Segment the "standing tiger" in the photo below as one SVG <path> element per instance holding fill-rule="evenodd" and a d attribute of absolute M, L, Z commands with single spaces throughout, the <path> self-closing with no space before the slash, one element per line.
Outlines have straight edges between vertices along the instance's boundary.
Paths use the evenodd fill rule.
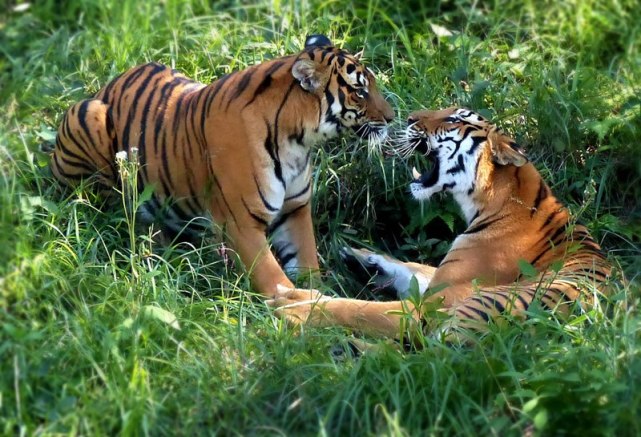
<path fill-rule="evenodd" d="M 326 36 L 314 35 L 308 37 L 301 53 L 272 60 L 223 77 L 209 85 L 198 83 L 163 65 L 151 63 L 136 67 L 115 78 L 92 98 L 79 102 L 69 109 L 59 128 L 51 163 L 54 176 L 70 187 L 90 177 L 103 186 L 113 187 L 119 184 L 115 155 L 138 147 L 140 189 L 152 184 L 154 196 L 137 211 L 144 217 L 162 217 L 166 229 L 178 232 L 193 218 L 206 215 L 225 228 L 231 244 L 250 273 L 254 289 L 266 296 L 272 296 L 280 285 L 293 287 L 277 259 L 287 271 L 319 269 L 312 224 L 310 200 L 312 194 L 310 157 L 315 143 L 335 136 L 345 128 L 351 128 L 362 137 L 380 141 L 387 134 L 387 123 L 393 119 L 394 112 L 378 90 L 373 73 L 359 62 L 359 58 L 335 47 Z M 268 235 L 277 255 L 269 250 Z"/>
<path fill-rule="evenodd" d="M 468 224 L 467 229 L 455 239 L 450 250 L 437 268 L 415 263 L 404 263 L 390 257 L 348 247 L 342 252 L 347 261 L 357 261 L 370 272 L 375 272 L 375 284 L 393 287 L 401 298 L 407 297 L 413 276 L 426 302 L 442 302 L 441 310 L 450 314 L 453 325 L 478 326 L 501 314 L 522 315 L 536 299 L 542 307 L 566 313 L 574 301 L 589 303 L 600 293 L 607 293 L 610 265 L 585 227 L 571 224 L 568 211 L 558 200 L 515 142 L 478 114 L 466 109 L 414 112 L 408 119 L 407 146 L 426 154 L 432 165 L 431 170 L 422 174 L 413 169 L 414 180 L 410 184 L 412 195 L 418 200 L 427 200 L 436 193 L 450 192 L 459 204 Z M 303 291 L 282 289 L 270 303 L 282 315 L 294 323 L 306 322 L 316 325 L 342 325 L 353 329 L 390 337 L 399 336 L 403 318 L 412 317 L 417 323 L 412 326 L 431 325 L 413 301 L 378 302 L 313 296 Z M 540 274 L 538 278 L 524 278 L 519 271 L 521 259 L 534 266 Z"/>

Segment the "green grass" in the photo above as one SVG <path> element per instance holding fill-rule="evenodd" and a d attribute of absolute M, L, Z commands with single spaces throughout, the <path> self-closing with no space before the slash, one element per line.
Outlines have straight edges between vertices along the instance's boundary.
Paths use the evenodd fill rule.
<path fill-rule="evenodd" d="M 641 431 L 641 325 L 637 275 L 641 265 L 641 98 L 641 14 L 635 1 L 452 1 L 432 2 L 362 1 L 254 2 L 187 0 L 156 2 L 70 0 L 62 7 L 52 0 L 42 0 L 25 9 L 10 4 L 0 15 L 0 420 L 0 434 L 258 434 L 521 435 L 525 433 L 638 435 Z M 337 45 L 364 53 L 402 119 L 415 108 L 466 105 L 489 115 L 523 144 L 557 194 L 586 223 L 630 280 L 608 304 L 563 323 L 542 312 L 519 326 L 492 326 L 488 334 L 461 348 L 428 338 L 425 350 L 405 354 L 383 344 L 380 351 L 356 359 L 331 353 L 350 336 L 340 329 L 287 329 L 249 289 L 248 278 L 220 257 L 217 244 L 195 248 L 155 246 L 145 233 L 132 237 L 124 212 L 100 211 L 100 201 L 85 189 L 62 193 L 46 171 L 46 156 L 38 152 L 39 143 L 49 140 L 68 105 L 96 91 L 121 70 L 152 60 L 167 63 L 202 81 L 299 49 L 307 33 L 327 33 Z M 327 292 L 375 299 L 341 265 L 337 251 L 344 243 L 387 250 L 402 258 L 436 263 L 464 224 L 451 200 L 445 198 L 420 206 L 407 197 L 408 162 L 369 157 L 365 146 L 347 137 L 320 148 L 316 155 L 314 217 Z"/>

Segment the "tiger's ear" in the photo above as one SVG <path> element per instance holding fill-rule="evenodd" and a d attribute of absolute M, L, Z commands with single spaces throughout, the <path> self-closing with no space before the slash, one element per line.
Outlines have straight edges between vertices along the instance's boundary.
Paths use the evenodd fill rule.
<path fill-rule="evenodd" d="M 333 44 L 327 36 L 319 34 L 316 34 L 307 36 L 305 43 L 305 48 L 316 47 L 333 46 Z"/>
<path fill-rule="evenodd" d="M 300 82 L 301 87 L 305 90 L 310 92 L 314 92 L 324 85 L 326 79 L 323 71 L 321 65 L 309 59 L 302 59 L 295 62 L 292 68 L 292 74 L 296 80 Z"/>
<path fill-rule="evenodd" d="M 364 49 L 358 52 L 353 55 L 356 61 L 360 61 L 364 53 Z"/>
<path fill-rule="evenodd" d="M 528 159 L 523 149 L 520 148 L 511 138 L 497 130 L 493 129 L 488 136 L 488 141 L 490 145 L 492 156 L 492 161 L 500 165 L 513 165 L 517 167 L 521 167 L 527 163 Z"/>

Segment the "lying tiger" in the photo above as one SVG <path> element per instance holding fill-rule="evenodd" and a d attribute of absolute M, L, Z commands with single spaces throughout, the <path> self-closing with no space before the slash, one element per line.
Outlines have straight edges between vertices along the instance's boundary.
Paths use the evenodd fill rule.
<path fill-rule="evenodd" d="M 408 120 L 407 139 L 409 146 L 425 154 L 432 163 L 432 169 L 421 174 L 413 168 L 414 179 L 410 184 L 412 195 L 418 200 L 427 200 L 436 193 L 450 192 L 459 204 L 469 227 L 455 239 L 450 250 L 437 268 L 415 263 L 408 263 L 364 250 L 346 248 L 343 253 L 347 260 L 356 260 L 369 270 L 377 273 L 374 280 L 380 286 L 392 286 L 401 298 L 406 298 L 414 277 L 425 302 L 441 302 L 443 311 L 448 312 L 454 325 L 478 326 L 501 314 L 522 315 L 536 299 L 542 307 L 566 313 L 574 301 L 590 303 L 598 293 L 606 293 L 610 265 L 585 227 L 571 224 L 568 211 L 558 200 L 515 142 L 478 114 L 466 109 L 452 108 L 438 111 L 421 111 L 411 114 Z M 399 336 L 405 318 L 415 327 L 428 325 L 415 301 L 374 302 L 351 299 L 312 296 L 309 292 L 282 288 L 276 298 L 269 302 L 283 316 L 295 323 L 305 322 L 317 326 L 339 325 L 374 334 L 390 337 Z M 521 259 L 534 266 L 540 274 L 537 278 L 522 278 L 519 265 Z"/>
<path fill-rule="evenodd" d="M 337 48 L 323 35 L 309 36 L 301 53 L 272 60 L 223 77 L 208 85 L 198 83 L 163 65 L 151 63 L 136 67 L 115 78 L 92 98 L 77 103 L 68 110 L 59 128 L 51 162 L 53 175 L 65 184 L 75 186 L 83 179 L 92 178 L 109 191 L 120 183 L 115 156 L 137 147 L 140 164 L 139 189 L 152 185 L 154 189 L 151 200 L 142 205 L 138 213 L 148 221 L 161 221 L 165 231 L 188 232 L 187 224 L 197 217 L 208 216 L 225 228 L 233 247 L 250 273 L 254 288 L 265 296 L 273 296 L 279 286 L 294 286 L 284 271 L 318 270 L 318 263 L 310 206 L 312 192 L 310 160 L 314 144 L 333 137 L 348 127 L 369 140 L 383 140 L 394 113 L 377 88 L 373 73 L 359 62 L 359 57 Z M 276 255 L 269 249 L 268 236 Z"/>

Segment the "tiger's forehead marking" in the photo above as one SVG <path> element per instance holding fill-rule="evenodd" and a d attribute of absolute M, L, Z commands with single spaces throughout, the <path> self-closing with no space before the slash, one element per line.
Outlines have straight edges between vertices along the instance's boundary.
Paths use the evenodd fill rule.
<path fill-rule="evenodd" d="M 453 115 L 453 118 L 457 118 L 464 121 L 469 122 L 481 124 L 487 124 L 487 120 L 479 114 L 473 111 L 465 109 L 457 109 Z"/>
<path fill-rule="evenodd" d="M 358 88 L 363 87 L 369 87 L 369 80 L 368 76 L 371 74 L 371 70 L 350 60 L 352 62 L 345 66 L 345 71 L 347 79 L 349 79 L 350 84 Z"/>
<path fill-rule="evenodd" d="M 372 71 L 368 68 L 362 65 L 355 59 L 353 55 L 339 48 L 333 47 L 316 47 L 307 53 L 311 58 L 319 62 L 325 62 L 328 64 L 333 64 L 334 68 L 338 68 L 341 72 L 345 79 L 351 85 L 355 87 L 368 87 L 370 82 L 369 78 L 374 76 Z"/>

